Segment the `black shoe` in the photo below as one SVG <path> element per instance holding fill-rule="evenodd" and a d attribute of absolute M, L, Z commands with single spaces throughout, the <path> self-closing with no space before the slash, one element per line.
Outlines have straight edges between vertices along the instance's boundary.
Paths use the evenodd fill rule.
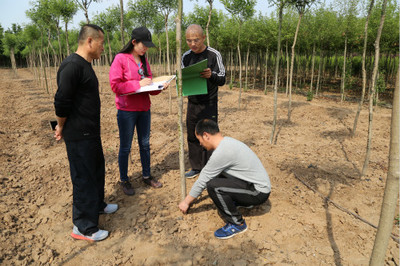
<path fill-rule="evenodd" d="M 152 176 L 151 176 L 147 178 L 142 178 L 143 182 L 148 185 L 154 188 L 160 188 L 162 187 L 162 183 L 157 180 Z"/>
<path fill-rule="evenodd" d="M 121 180 L 120 185 L 123 191 L 126 195 L 130 195 L 130 196 L 135 194 L 135 192 L 130 182 L 128 181 L 122 181 Z"/>

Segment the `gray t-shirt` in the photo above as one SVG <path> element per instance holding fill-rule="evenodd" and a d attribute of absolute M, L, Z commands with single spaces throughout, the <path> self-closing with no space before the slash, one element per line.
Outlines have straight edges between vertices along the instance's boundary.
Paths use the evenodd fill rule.
<path fill-rule="evenodd" d="M 194 184 L 189 194 L 196 199 L 206 187 L 207 182 L 221 174 L 234 177 L 254 184 L 255 189 L 260 192 L 266 193 L 270 193 L 271 187 L 269 176 L 256 154 L 245 144 L 237 140 L 230 137 L 224 137 L 217 147 L 214 151 L 206 165 L 202 170 L 198 179 Z"/>

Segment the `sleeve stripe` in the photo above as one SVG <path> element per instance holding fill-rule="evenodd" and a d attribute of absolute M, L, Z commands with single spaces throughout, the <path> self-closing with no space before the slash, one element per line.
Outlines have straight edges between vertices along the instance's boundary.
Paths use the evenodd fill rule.
<path fill-rule="evenodd" d="M 190 50 L 186 51 L 182 56 L 181 63 L 181 68 L 184 68 L 185 67 L 183 62 L 185 57 L 186 56 L 192 51 Z"/>
<path fill-rule="evenodd" d="M 219 76 L 225 76 L 225 69 L 223 63 L 221 54 L 216 50 L 214 48 L 208 47 L 208 50 L 214 53 L 217 59 L 217 63 L 219 68 L 219 73 L 216 74 Z"/>

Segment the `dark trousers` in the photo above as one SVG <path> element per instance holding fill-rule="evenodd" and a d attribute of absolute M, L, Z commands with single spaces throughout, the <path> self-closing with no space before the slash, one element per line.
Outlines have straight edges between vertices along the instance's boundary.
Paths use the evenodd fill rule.
<path fill-rule="evenodd" d="M 74 141 L 65 141 L 66 145 L 67 153 L 70 165 L 70 171 L 73 188 L 73 224 L 78 227 L 79 230 L 82 234 L 89 235 L 98 231 L 99 211 L 104 209 L 107 205 L 104 201 L 105 164 L 101 141 L 100 137 L 95 139 L 93 139 Z"/>
<path fill-rule="evenodd" d="M 191 166 L 193 170 L 200 170 L 204 167 L 212 153 L 213 152 L 207 152 L 200 144 L 195 135 L 195 127 L 198 121 L 206 118 L 214 120 L 216 122 L 218 122 L 218 106 L 217 102 L 213 103 L 203 104 L 196 104 L 189 102 L 187 109 L 186 123 L 187 129 L 187 136 L 189 155 L 189 161 Z"/>
<path fill-rule="evenodd" d="M 219 212 L 226 222 L 234 224 L 242 224 L 244 220 L 240 212 L 238 211 L 237 206 L 242 206 L 259 205 L 268 200 L 270 193 L 263 193 L 258 191 L 254 188 L 254 184 L 245 181 L 234 177 L 226 177 L 220 174 L 219 176 L 211 180 L 207 184 L 207 190 L 210 197 L 218 209 Z"/>

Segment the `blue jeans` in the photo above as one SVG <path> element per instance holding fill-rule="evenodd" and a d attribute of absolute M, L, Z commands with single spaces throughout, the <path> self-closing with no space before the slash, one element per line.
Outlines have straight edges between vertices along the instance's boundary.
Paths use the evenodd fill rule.
<path fill-rule="evenodd" d="M 129 153 L 130 153 L 135 126 L 137 133 L 140 152 L 140 156 L 142 167 L 142 176 L 150 176 L 150 145 L 149 143 L 150 135 L 151 115 L 150 110 L 146 111 L 128 111 L 118 110 L 117 117 L 118 125 L 119 129 L 120 145 L 118 161 L 119 165 L 120 177 L 121 181 L 128 181 L 129 179 L 127 174 L 128 172 L 128 165 Z"/>

